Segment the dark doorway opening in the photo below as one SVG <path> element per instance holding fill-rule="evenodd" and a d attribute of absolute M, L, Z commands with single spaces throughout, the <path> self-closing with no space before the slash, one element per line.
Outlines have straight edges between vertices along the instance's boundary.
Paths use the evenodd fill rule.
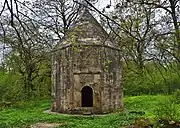
<path fill-rule="evenodd" d="M 81 91 L 81 95 L 82 107 L 93 107 L 93 91 L 91 87 L 87 86 L 86 86 L 84 87 L 83 87 Z"/>

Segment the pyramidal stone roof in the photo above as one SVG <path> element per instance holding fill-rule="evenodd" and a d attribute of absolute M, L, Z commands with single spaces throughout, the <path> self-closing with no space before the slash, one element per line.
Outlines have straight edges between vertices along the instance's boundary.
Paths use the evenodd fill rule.
<path fill-rule="evenodd" d="M 80 45 L 97 45 L 106 46 L 118 49 L 115 43 L 110 38 L 108 34 L 98 22 L 92 15 L 88 10 L 89 9 L 84 9 L 78 17 L 77 19 L 72 25 L 69 29 L 66 35 L 60 44 L 60 48 L 69 46 L 73 44 Z"/>

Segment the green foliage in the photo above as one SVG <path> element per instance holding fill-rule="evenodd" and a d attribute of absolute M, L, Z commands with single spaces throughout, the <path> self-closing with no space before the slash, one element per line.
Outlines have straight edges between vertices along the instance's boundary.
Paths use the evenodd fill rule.
<path fill-rule="evenodd" d="M 105 128 L 109 128 L 109 127 L 113 128 L 117 128 L 121 126 L 127 125 L 132 122 L 134 118 L 138 117 L 140 115 L 135 114 L 117 113 L 99 116 L 95 116 L 93 115 L 88 117 L 78 116 L 77 115 L 71 116 L 62 114 L 56 115 L 58 114 L 51 114 L 43 113 L 43 111 L 50 108 L 50 106 L 49 101 L 45 101 L 36 103 L 31 102 L 27 104 L 22 104 L 22 106 L 11 108 L 4 109 L 0 111 L 0 120 L 3 120 L 0 122 L 0 126 L 3 126 L 7 128 L 10 127 L 26 127 L 39 122 L 47 122 L 51 123 L 54 122 L 59 123 L 64 125 L 60 127 L 77 128 L 92 128 L 90 127 L 97 128 L 101 128 L 102 126 Z"/>
<path fill-rule="evenodd" d="M 160 66 L 162 65 L 154 64 L 146 64 L 144 69 L 143 73 L 139 73 L 137 68 L 134 63 L 129 63 L 129 65 L 124 67 L 124 82 L 125 94 L 128 95 L 133 95 L 152 94 L 164 94 L 171 93 L 175 90 L 180 88 L 180 79 L 179 70 L 174 69 L 166 67 L 167 68 Z"/>
<path fill-rule="evenodd" d="M 8 105 L 12 104 L 9 102 L 15 102 L 19 100 L 23 97 L 22 92 L 23 92 L 22 87 L 20 80 L 20 75 L 16 74 L 10 74 L 7 72 L 3 73 L 5 72 L 0 72 L 0 91 L 1 89 L 0 94 L 0 106 Z"/>
<path fill-rule="evenodd" d="M 44 122 L 53 123 L 58 123 L 63 125 L 59 127 L 61 127 L 68 128 L 118 128 L 128 126 L 133 123 L 135 119 L 143 117 L 140 114 L 136 113 L 129 113 L 134 110 L 143 111 L 146 113 L 144 116 L 153 117 L 153 112 L 152 114 L 153 109 L 157 104 L 160 100 L 164 99 L 164 96 L 138 96 L 136 97 L 127 97 L 124 99 L 125 105 L 125 110 L 120 112 L 103 115 L 95 115 L 89 116 L 58 114 L 52 114 L 44 113 L 42 112 L 50 108 L 51 104 L 50 104 L 49 100 L 40 101 L 23 103 L 23 102 L 11 108 L 5 108 L 1 110 L 0 111 L 0 126 L 4 126 L 5 128 L 16 127 L 24 128 L 36 123 Z"/>
<path fill-rule="evenodd" d="M 176 104 L 180 104 L 180 89 L 178 89 L 174 91 L 173 94 L 173 99 Z"/>
<path fill-rule="evenodd" d="M 33 81 L 31 81 L 34 86 L 34 88 L 33 92 L 31 92 L 33 95 L 27 99 L 25 84 L 24 81 L 25 77 L 26 76 L 19 73 L 5 70 L 4 71 L 0 71 L 0 106 L 9 106 L 13 104 L 18 101 L 26 100 L 31 99 L 40 99 L 50 97 L 51 83 L 51 71 L 50 69 L 52 68 L 48 68 L 48 63 L 43 63 L 39 68 L 38 75 L 35 73 L 32 75 L 34 76 L 36 75 L 37 77 L 34 78 Z"/>
<path fill-rule="evenodd" d="M 150 128 L 150 127 L 152 124 L 151 120 L 147 118 L 137 118 L 133 124 L 133 128 Z"/>
<path fill-rule="evenodd" d="M 150 95 L 147 95 L 143 96 L 138 96 L 128 97 L 124 99 L 125 109 L 126 109 L 130 112 L 145 112 L 145 115 L 143 116 L 150 117 L 152 120 L 155 116 L 153 112 L 155 109 L 155 108 L 159 103 L 161 101 L 165 99 L 165 96 L 161 95 L 154 96 Z"/>
<path fill-rule="evenodd" d="M 105 60 L 103 64 L 104 68 L 104 71 L 107 72 L 108 72 L 109 66 L 112 62 L 112 61 L 108 59 L 106 60 Z"/>
<path fill-rule="evenodd" d="M 167 120 L 171 121 L 173 120 L 177 120 L 178 118 L 179 112 L 178 114 L 178 109 L 179 105 L 178 107 L 177 105 L 172 98 L 173 97 L 169 98 L 168 98 L 160 102 L 159 103 L 155 110 L 155 114 L 157 119 L 159 120 L 159 119 L 163 120 Z"/>
<path fill-rule="evenodd" d="M 44 61 L 39 67 L 40 70 L 38 72 L 40 73 L 38 73 L 39 75 L 34 79 L 33 84 L 34 86 L 35 84 L 34 94 L 32 98 L 35 99 L 49 98 L 51 94 L 51 68 L 49 64 L 49 62 Z"/>
<path fill-rule="evenodd" d="M 167 96 L 164 100 L 160 101 L 156 107 L 155 111 L 154 112 L 155 116 L 156 114 L 156 119 L 158 120 L 167 121 L 171 122 L 169 121 L 178 121 L 180 118 L 179 119 L 180 115 L 179 108 L 180 108 L 179 103 L 179 96 L 180 92 L 179 90 L 175 90 L 177 91 L 173 92 L 172 96 Z"/>

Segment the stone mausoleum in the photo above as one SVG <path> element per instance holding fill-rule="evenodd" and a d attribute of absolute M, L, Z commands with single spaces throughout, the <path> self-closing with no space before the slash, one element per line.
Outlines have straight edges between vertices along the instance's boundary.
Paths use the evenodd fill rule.
<path fill-rule="evenodd" d="M 62 113 L 87 114 L 104 113 L 108 113 L 123 108 L 123 94 L 122 75 L 122 71 L 120 51 L 117 46 L 116 42 L 114 40 L 110 39 L 108 34 L 91 14 L 87 9 L 84 9 L 70 28 L 68 32 L 61 42 L 57 45 L 56 50 L 53 56 L 52 71 L 52 98 L 53 96 L 52 111 Z"/>

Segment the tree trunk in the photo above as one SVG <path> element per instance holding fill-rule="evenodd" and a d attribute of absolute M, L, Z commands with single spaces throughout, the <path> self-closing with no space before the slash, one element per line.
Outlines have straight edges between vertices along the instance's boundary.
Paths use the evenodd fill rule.
<path fill-rule="evenodd" d="M 170 5 L 171 9 L 171 13 L 172 11 L 171 15 L 173 20 L 173 23 L 175 31 L 175 47 L 177 47 L 177 52 L 176 50 L 174 51 L 178 53 L 175 53 L 177 62 L 180 63 L 180 32 L 177 18 L 176 13 L 176 9 L 175 11 L 176 7 L 176 4 L 174 0 L 169 0 L 171 7 Z M 180 68 L 180 66 L 178 63 L 178 68 Z"/>

